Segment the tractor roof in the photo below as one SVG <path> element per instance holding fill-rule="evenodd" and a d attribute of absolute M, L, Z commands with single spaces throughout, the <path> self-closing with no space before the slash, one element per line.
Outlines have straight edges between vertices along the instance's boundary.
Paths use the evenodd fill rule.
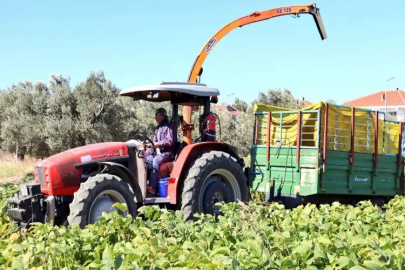
<path fill-rule="evenodd" d="M 129 96 L 134 98 L 134 100 L 144 100 L 154 102 L 159 102 L 170 101 L 175 104 L 184 105 L 204 105 L 204 100 L 212 96 L 217 96 L 220 94 L 217 88 L 208 87 L 204 84 L 183 82 L 163 82 L 158 84 L 152 85 L 142 85 L 128 88 L 121 91 L 120 94 L 122 96 Z"/>

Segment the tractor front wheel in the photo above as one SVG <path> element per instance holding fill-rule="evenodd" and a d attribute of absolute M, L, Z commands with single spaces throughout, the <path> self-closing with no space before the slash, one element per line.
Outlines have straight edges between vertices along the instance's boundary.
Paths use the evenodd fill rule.
<path fill-rule="evenodd" d="M 105 174 L 100 174 L 89 178 L 86 182 L 82 183 L 79 190 L 74 195 L 73 201 L 70 205 L 70 213 L 68 217 L 68 222 L 70 225 L 77 224 L 84 228 L 86 225 L 94 223 L 100 220 L 103 212 L 110 213 L 108 212 L 116 211 L 125 217 L 129 212 L 133 218 L 137 215 L 137 204 L 135 200 L 135 196 L 130 185 L 118 177 L 113 175 Z M 122 203 L 126 203 L 127 207 L 126 211 L 122 212 L 112 206 L 115 202 Z"/>
<path fill-rule="evenodd" d="M 181 208 L 184 214 L 184 220 L 190 221 L 195 220 L 194 213 L 200 213 L 215 215 L 220 215 L 219 207 L 215 205 L 218 202 L 237 202 L 242 201 L 246 202 L 248 199 L 248 186 L 246 178 L 241 167 L 234 158 L 227 153 L 218 151 L 213 151 L 206 153 L 196 160 L 194 164 L 190 169 L 184 183 L 181 202 L 182 200 Z"/>

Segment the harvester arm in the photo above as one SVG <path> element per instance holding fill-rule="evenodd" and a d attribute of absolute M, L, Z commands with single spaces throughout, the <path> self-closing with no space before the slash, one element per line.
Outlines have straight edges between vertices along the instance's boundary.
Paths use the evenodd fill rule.
<path fill-rule="evenodd" d="M 323 24 L 321 16 L 318 8 L 316 8 L 314 2 L 313 4 L 294 6 L 289 6 L 272 9 L 260 12 L 254 12 L 248 15 L 235 20 L 224 27 L 217 32 L 206 44 L 201 51 L 194 63 L 189 75 L 188 82 L 197 82 L 197 77 L 202 75 L 202 66 L 205 60 L 209 53 L 222 38 L 237 27 L 241 27 L 249 24 L 266 20 L 273 18 L 287 15 L 291 15 L 310 14 L 313 16 L 322 40 L 326 39 L 327 37 Z"/>
<path fill-rule="evenodd" d="M 241 27 L 249 24 L 266 20 L 277 17 L 288 15 L 294 15 L 298 16 L 301 14 L 308 14 L 312 15 L 316 24 L 322 40 L 326 39 L 327 37 L 322 20 L 319 10 L 314 3 L 306 5 L 288 6 L 268 10 L 260 12 L 254 12 L 248 15 L 235 20 L 218 31 L 205 45 L 198 56 L 193 65 L 189 75 L 188 82 L 197 83 L 197 78 L 201 76 L 203 71 L 202 66 L 209 53 L 222 38 L 237 27 Z M 183 118 L 186 123 L 191 123 L 191 107 L 187 106 L 184 106 L 183 111 Z M 188 130 L 183 132 L 184 139 L 189 142 L 191 141 L 191 131 Z M 217 97 L 215 96 L 211 98 L 215 102 L 217 101 Z"/>

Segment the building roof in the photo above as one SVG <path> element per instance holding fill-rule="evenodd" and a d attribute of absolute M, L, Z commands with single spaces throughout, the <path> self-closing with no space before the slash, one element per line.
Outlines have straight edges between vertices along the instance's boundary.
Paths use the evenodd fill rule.
<path fill-rule="evenodd" d="M 313 103 L 307 100 L 305 100 L 305 97 L 302 97 L 302 101 L 306 107 L 307 106 L 314 104 Z"/>
<path fill-rule="evenodd" d="M 385 106 L 384 96 L 385 92 L 386 91 L 381 91 L 365 96 L 349 101 L 344 102 L 342 105 L 347 106 L 361 107 L 380 106 Z M 397 87 L 397 90 L 387 90 L 387 106 L 405 106 L 405 91 L 401 90 L 400 91 Z"/>
<path fill-rule="evenodd" d="M 216 104 L 215 107 L 220 110 L 226 108 L 227 104 L 223 103 L 221 104 Z"/>
<path fill-rule="evenodd" d="M 224 109 L 228 109 L 227 110 L 231 115 L 233 115 L 237 116 L 241 114 L 241 112 L 239 110 L 232 106 L 228 104 L 222 103 L 223 104 L 219 104 L 215 105 L 216 108 L 220 110 Z"/>

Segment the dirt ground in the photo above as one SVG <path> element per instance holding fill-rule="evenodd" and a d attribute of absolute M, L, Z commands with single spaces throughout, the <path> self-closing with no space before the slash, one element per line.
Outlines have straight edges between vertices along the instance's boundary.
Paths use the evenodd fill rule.
<path fill-rule="evenodd" d="M 0 178 L 0 185 L 2 185 L 6 183 L 8 183 L 21 184 L 22 182 L 22 177 L 20 176 L 12 176 L 10 177 Z"/>
<path fill-rule="evenodd" d="M 11 183 L 20 184 L 23 182 L 23 179 L 27 179 L 27 177 L 32 177 L 33 170 L 35 165 L 38 160 L 33 158 L 27 157 L 23 160 L 17 160 L 14 155 L 9 153 L 4 153 L 0 148 L 0 185 L 11 182 Z"/>

